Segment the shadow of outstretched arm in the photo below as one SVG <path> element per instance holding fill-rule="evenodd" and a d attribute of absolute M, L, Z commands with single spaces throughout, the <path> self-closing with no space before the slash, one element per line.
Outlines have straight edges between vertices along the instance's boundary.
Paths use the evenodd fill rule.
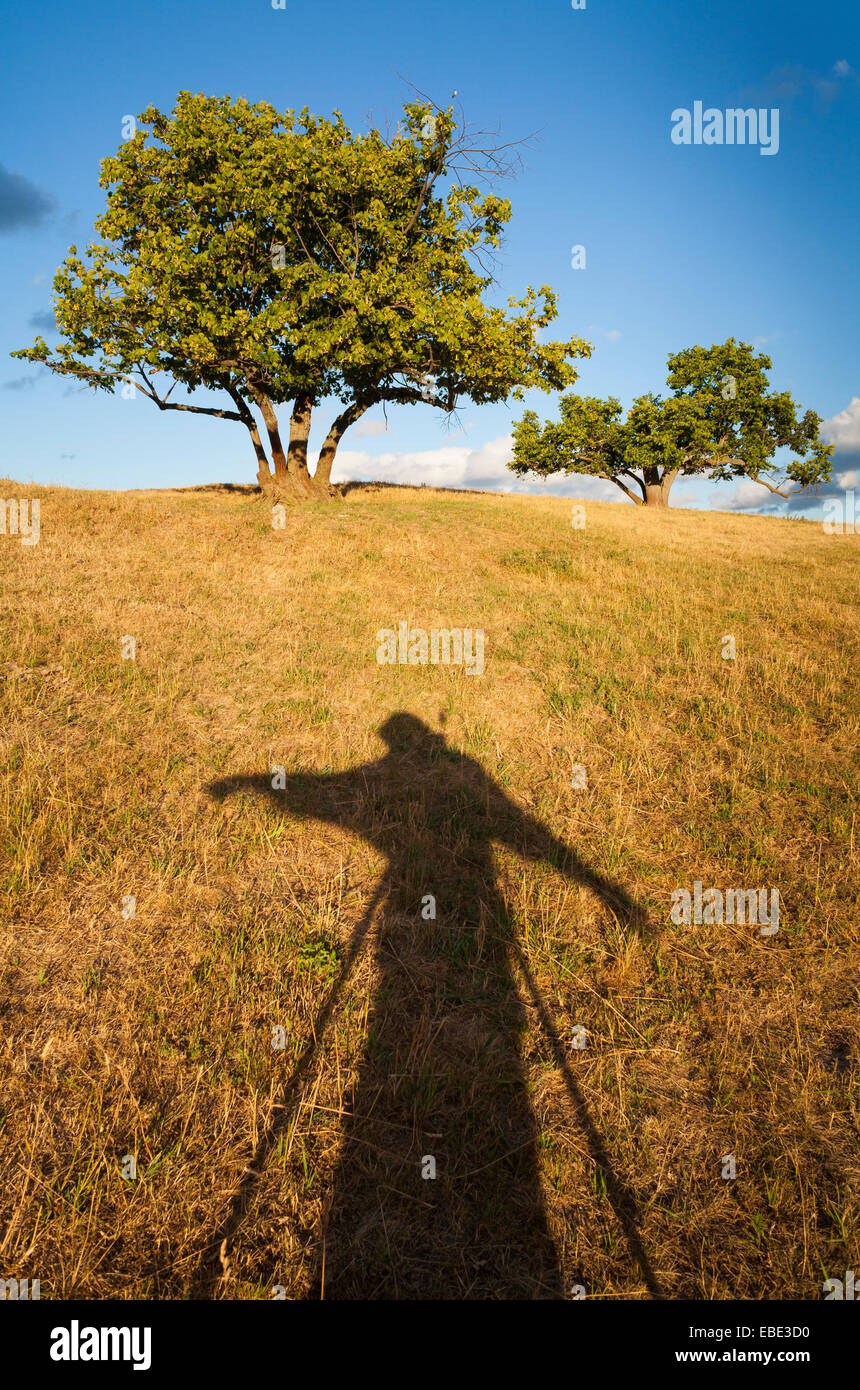
<path fill-rule="evenodd" d="M 255 1189 L 257 1178 L 279 1133 L 284 1127 L 305 1083 L 314 1058 L 350 976 L 376 912 L 389 887 L 383 875 L 361 918 L 352 931 L 339 974 L 318 1009 L 309 1036 L 295 1062 L 292 1072 L 284 1083 L 273 1119 L 262 1128 L 256 1148 L 233 1193 L 226 1213 L 201 1253 L 201 1261 L 193 1282 L 191 1296 L 199 1299 L 209 1295 L 220 1277 L 221 1253 L 240 1228 L 249 1201 Z M 281 811 L 290 808 L 302 812 L 313 799 L 316 816 L 322 820 L 334 818 L 321 814 L 319 792 L 322 778 L 299 774 L 287 778 L 284 789 L 273 789 L 271 778 L 265 775 L 235 776 L 211 783 L 205 789 L 215 802 L 221 802 L 237 794 L 267 795 Z M 335 775 L 327 788 L 336 798 L 338 779 Z"/>

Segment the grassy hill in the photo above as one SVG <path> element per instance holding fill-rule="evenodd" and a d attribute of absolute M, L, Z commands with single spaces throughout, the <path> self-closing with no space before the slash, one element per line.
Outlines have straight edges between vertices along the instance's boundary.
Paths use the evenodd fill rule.
<path fill-rule="evenodd" d="M 664 514 L 590 503 L 580 532 L 562 500 L 366 486 L 330 506 L 288 510 L 283 530 L 250 488 L 113 494 L 41 488 L 41 542 L 32 548 L 0 535 L 0 1012 L 4 1039 L 0 1091 L 0 1277 L 40 1277 L 43 1297 L 289 1297 L 567 1297 L 576 1284 L 590 1297 L 820 1298 L 823 1279 L 860 1266 L 858 1122 L 858 542 L 808 523 L 679 510 Z M 754 925 L 677 925 L 670 918 L 673 890 L 778 888 L 780 930 L 768 938 Z M 483 629 L 486 669 L 377 663 L 377 632 L 409 627 Z M 2 496 L 34 494 L 6 480 Z"/>

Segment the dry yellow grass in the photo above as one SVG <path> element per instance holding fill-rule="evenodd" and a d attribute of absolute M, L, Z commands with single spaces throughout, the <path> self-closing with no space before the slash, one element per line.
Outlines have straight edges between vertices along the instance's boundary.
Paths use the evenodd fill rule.
<path fill-rule="evenodd" d="M 280 531 L 252 489 L 100 494 L 41 488 L 41 543 L 0 536 L 0 1008 L 4 1025 L 0 1114 L 0 1277 L 40 1278 L 43 1297 L 269 1298 L 277 1285 L 290 1297 L 556 1297 L 581 1284 L 589 1297 L 820 1298 L 823 1279 L 859 1265 L 858 1233 L 857 542 L 803 523 L 676 510 L 666 515 L 588 503 L 586 531 L 571 530 L 569 503 L 548 499 L 365 487 L 328 506 L 290 510 Z M 780 932 L 768 939 L 751 926 L 677 926 L 668 919 L 673 889 L 704 885 L 780 889 Z M 376 631 L 398 624 L 485 629 L 486 670 L 376 664 Z M 723 635 L 737 638 L 736 661 L 721 659 Z M 286 791 L 271 790 L 272 766 L 286 768 Z M 136 660 L 121 659 L 123 636 L 136 638 Z M 421 917 L 425 894 L 437 898 L 436 920 Z M 586 768 L 586 789 L 571 787 L 573 766 Z M 426 1155 L 436 1158 L 436 1181 L 421 1178 Z M 585 1049 L 570 1047 L 573 1026 L 586 1029 Z M 735 1157 L 737 1178 L 722 1178 L 723 1156 Z M 4 481 L 2 496 L 34 492 Z"/>

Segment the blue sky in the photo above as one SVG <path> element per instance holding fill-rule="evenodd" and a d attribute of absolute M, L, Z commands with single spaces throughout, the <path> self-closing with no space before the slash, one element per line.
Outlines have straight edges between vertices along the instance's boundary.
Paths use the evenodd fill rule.
<path fill-rule="evenodd" d="M 591 0 L 575 11 L 568 0 L 438 2 L 410 7 L 384 0 L 287 1 L 283 10 L 266 0 L 144 0 L 125 8 L 99 0 L 49 1 L 4 16 L 7 75 L 0 98 L 4 132 L 0 209 L 2 325 L 0 396 L 5 441 L 0 476 L 85 487 L 154 487 L 255 479 L 255 465 L 245 429 L 232 423 L 158 412 L 149 402 L 81 391 L 6 354 L 31 342 L 51 304 L 51 280 L 70 243 L 85 247 L 104 200 L 98 182 L 99 160 L 119 145 L 123 118 L 152 103 L 170 110 L 180 89 L 342 113 L 355 130 L 397 114 L 413 83 L 444 106 L 455 88 L 469 120 L 515 140 L 536 131 L 519 178 L 502 186 L 514 209 L 498 271 L 505 296 L 547 282 L 558 292 L 560 313 L 552 336 L 583 335 L 595 345 L 577 389 L 623 400 L 663 386 L 668 353 L 734 336 L 758 345 L 773 358 L 772 383 L 824 417 L 837 448 L 834 491 L 853 487 L 860 464 L 860 336 L 858 246 L 860 139 L 860 27 L 856 0 L 801 4 L 777 0 L 731 0 L 701 6 L 688 0 Z M 521 407 L 464 407 L 456 430 L 430 407 L 393 407 L 385 431 L 380 411 L 346 434 L 334 478 L 372 477 L 624 499 L 612 485 L 574 477 L 558 483 L 523 482 L 505 470 L 510 427 Z M 751 145 L 673 145 L 671 113 L 699 101 L 717 109 L 752 106 L 780 110 L 779 151 L 770 157 Z M 675 484 L 673 504 L 772 509 L 771 495 L 749 483 L 718 488 L 700 481 Z M 528 403 L 547 416 L 555 413 L 555 398 L 537 393 Z M 310 445 L 319 444 L 330 412 L 320 409 Z M 586 247 L 586 269 L 571 269 L 572 246 Z"/>

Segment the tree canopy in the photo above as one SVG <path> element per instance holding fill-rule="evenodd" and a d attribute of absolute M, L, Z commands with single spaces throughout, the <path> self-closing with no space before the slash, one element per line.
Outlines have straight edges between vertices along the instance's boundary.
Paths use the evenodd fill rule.
<path fill-rule="evenodd" d="M 499 307 L 487 302 L 493 279 L 483 261 L 498 248 L 512 209 L 506 199 L 480 190 L 475 180 L 503 171 L 498 149 L 480 145 L 449 110 L 418 100 L 406 103 L 396 133 L 353 134 L 338 111 L 329 120 L 259 104 L 182 92 L 170 116 L 148 106 L 130 138 L 102 164 L 100 183 L 107 191 L 107 210 L 96 220 L 97 239 L 81 257 L 74 245 L 54 279 L 55 313 L 62 340 L 51 350 L 43 338 L 14 354 L 108 392 L 127 381 L 161 409 L 193 412 L 243 423 L 251 435 L 261 485 L 268 491 L 298 497 L 329 496 L 332 463 L 342 435 L 368 408 L 381 402 L 425 403 L 450 414 L 462 400 L 496 403 L 530 388 L 559 391 L 576 381 L 572 361 L 591 352 L 583 340 L 538 343 L 538 332 L 556 318 L 556 295 L 545 285 Z M 341 402 L 312 476 L 308 470 L 307 446 L 312 410 L 328 397 Z M 193 404 L 173 395 L 177 385 L 188 395 L 205 388 L 227 394 L 223 407 Z M 277 410 L 290 405 L 289 442 L 281 444 Z M 255 412 L 259 412 L 270 446 L 272 473 Z"/>
<path fill-rule="evenodd" d="M 815 486 L 830 477 L 832 448 L 819 440 L 820 416 L 808 410 L 802 416 L 789 393 L 769 391 L 770 358 L 731 338 L 721 345 L 689 348 L 669 357 L 667 383 L 672 393 L 664 398 L 650 393 L 637 398 L 623 419 L 620 401 L 567 394 L 560 398 L 561 420 L 540 425 L 536 413 L 528 410 L 514 428 L 513 472 L 548 476 L 558 472 L 581 473 L 612 481 L 637 505 L 668 505 L 669 490 L 677 477 L 704 474 L 719 482 L 745 476 L 783 497 Z M 794 456 L 782 469 L 773 458 L 780 447 L 790 449 Z"/>

